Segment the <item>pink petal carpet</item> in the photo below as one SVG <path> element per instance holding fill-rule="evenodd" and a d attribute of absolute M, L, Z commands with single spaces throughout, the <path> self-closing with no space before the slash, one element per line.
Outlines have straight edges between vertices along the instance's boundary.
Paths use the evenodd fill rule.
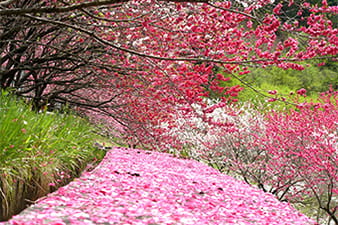
<path fill-rule="evenodd" d="M 187 224 L 192 225 L 225 224 L 286 225 L 300 225 L 315 224 L 315 222 L 297 211 L 288 204 L 280 202 L 271 195 L 226 175 L 197 161 L 176 158 L 170 154 L 123 148 L 114 148 L 107 153 L 103 161 L 93 171 L 83 173 L 81 177 L 76 179 L 66 186 L 61 188 L 38 201 L 38 203 L 30 207 L 6 222 L 0 224 L 33 225 L 45 224 L 58 225 L 68 224 L 85 225 L 133 224 L 138 225 Z"/>

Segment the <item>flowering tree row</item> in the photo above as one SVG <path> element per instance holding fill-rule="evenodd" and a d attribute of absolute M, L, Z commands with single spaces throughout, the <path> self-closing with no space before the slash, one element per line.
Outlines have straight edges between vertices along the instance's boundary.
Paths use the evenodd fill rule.
<path fill-rule="evenodd" d="M 269 110 L 259 110 L 252 105 L 237 105 L 212 110 L 214 106 L 209 106 L 209 123 L 191 114 L 178 117 L 175 124 L 163 136 L 163 140 L 171 140 L 163 145 L 162 149 L 166 147 L 175 150 L 176 154 L 185 155 L 207 163 L 220 170 L 240 178 L 249 183 L 257 186 L 266 192 L 273 193 L 281 201 L 287 201 L 293 203 L 301 208 L 307 208 L 308 214 L 317 217 L 318 222 L 337 223 L 338 189 L 338 122 L 338 93 L 331 89 L 327 92 L 322 94 L 316 102 L 298 103 L 296 107 L 292 107 L 285 111 Z M 305 94 L 306 90 L 302 89 L 297 92 L 296 99 Z M 168 124 L 162 124 L 163 128 L 168 128 Z"/>
<path fill-rule="evenodd" d="M 144 143 L 155 140 L 161 130 L 148 130 L 149 124 L 153 126 L 172 119 L 168 115 L 176 112 L 178 103 L 185 111 L 191 111 L 193 103 L 205 106 L 202 100 L 212 91 L 223 95 L 222 101 L 227 104 L 241 89 L 237 87 L 219 87 L 219 81 L 228 80 L 227 76 L 244 74 L 249 72 L 250 67 L 276 65 L 282 68 L 303 69 L 297 62 L 313 58 L 334 57 L 337 53 L 337 32 L 331 19 L 337 12 L 337 6 L 332 6 L 325 0 L 318 4 L 293 1 L 244 1 L 240 3 L 233 1 L 222 1 L 210 2 L 205 0 L 195 1 L 184 0 L 162 1 L 151 0 L 143 1 L 114 0 L 70 1 L 52 0 L 14 1 L 0 1 L 0 47 L 1 51 L 0 66 L 0 88 L 11 88 L 19 95 L 31 99 L 36 110 L 46 107 L 56 108 L 61 104 L 67 104 L 90 114 L 96 121 L 104 120 L 119 124 L 125 135 L 133 137 Z M 215 72 L 224 71 L 226 75 Z"/>

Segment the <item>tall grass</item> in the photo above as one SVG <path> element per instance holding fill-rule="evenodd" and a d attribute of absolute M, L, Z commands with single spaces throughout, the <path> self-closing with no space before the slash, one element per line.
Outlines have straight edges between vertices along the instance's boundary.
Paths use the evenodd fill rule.
<path fill-rule="evenodd" d="M 61 114 L 57 114 L 46 112 L 38 113 L 31 111 L 30 107 L 20 100 L 4 91 L 0 95 L 0 221 L 8 219 L 10 216 L 22 210 L 28 204 L 40 197 L 52 191 L 68 182 L 73 178 L 81 173 L 88 163 L 98 161 L 103 158 L 104 152 L 98 149 L 93 146 L 94 141 L 101 137 L 95 134 L 94 129 L 86 120 L 78 117 L 71 113 Z"/>

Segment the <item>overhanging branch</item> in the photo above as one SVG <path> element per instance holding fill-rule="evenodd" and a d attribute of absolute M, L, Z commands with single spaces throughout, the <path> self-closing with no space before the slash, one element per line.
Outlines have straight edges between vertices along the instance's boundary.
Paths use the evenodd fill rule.
<path fill-rule="evenodd" d="M 99 6 L 106 5 L 121 3 L 127 2 L 130 0 L 98 0 L 91 2 L 87 2 L 61 7 L 42 7 L 26 8 L 22 8 L 4 9 L 0 10 L 0 16 L 19 15 L 23 15 L 29 13 L 29 14 L 40 13 L 40 14 L 45 13 L 59 13 L 70 12 L 76 10 Z M 1 2 L 0 1 L 0 5 L 3 5 L 7 2 L 8 5 L 11 1 L 11 0 L 7 1 L 5 1 L 5 3 Z"/>
<path fill-rule="evenodd" d="M 5 0 L 7 1 L 2 1 L 0 2 L 0 6 L 4 6 L 9 4 L 15 1 L 16 0 Z"/>
<path fill-rule="evenodd" d="M 46 18 L 33 16 L 26 14 L 27 17 L 40 21 L 48 23 L 56 24 L 62 26 L 74 29 L 88 35 L 93 38 L 100 43 L 118 50 L 125 52 L 142 57 L 166 61 L 172 61 L 201 62 L 217 63 L 224 64 L 232 64 L 241 65 L 249 63 L 276 62 L 274 63 L 287 62 L 298 62 L 303 61 L 306 59 L 294 58 L 290 58 L 268 59 L 264 59 L 247 60 L 237 61 L 229 60 L 227 61 L 208 58 L 189 58 L 175 57 L 171 58 L 152 55 L 140 52 L 130 49 L 119 46 L 109 41 L 103 39 L 97 35 L 94 31 L 88 30 L 79 26 L 65 23 L 60 21 L 56 21 L 50 20 Z M 311 59 L 320 59 L 335 58 L 334 56 L 330 57 L 316 57 Z"/>
<path fill-rule="evenodd" d="M 8 16 L 29 14 L 33 14 L 37 13 L 41 14 L 48 13 L 52 13 L 54 14 L 59 13 L 70 12 L 75 10 L 79 10 L 87 8 L 114 4 L 123 3 L 129 2 L 131 0 L 95 0 L 97 1 L 85 2 L 66 6 L 54 7 L 41 7 L 23 8 L 1 9 L 0 12 L 0 16 Z M 182 2 L 203 3 L 208 3 L 209 0 L 161 0 L 159 1 L 176 2 Z M 4 1 L 0 2 L 0 6 L 8 5 L 9 4 L 15 1 L 13 0 L 6 0 L 8 1 Z"/>

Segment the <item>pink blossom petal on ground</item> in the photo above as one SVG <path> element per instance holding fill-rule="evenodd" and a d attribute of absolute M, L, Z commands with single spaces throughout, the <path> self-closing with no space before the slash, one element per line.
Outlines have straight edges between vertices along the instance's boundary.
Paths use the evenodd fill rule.
<path fill-rule="evenodd" d="M 69 224 L 154 224 L 189 224 L 194 225 L 203 224 L 236 224 L 279 225 L 283 224 L 298 225 L 315 224 L 315 222 L 298 212 L 288 204 L 280 202 L 271 195 L 226 175 L 222 174 L 216 170 L 196 161 L 175 158 L 171 155 L 163 153 L 121 148 L 115 148 L 109 152 L 99 166 L 90 173 L 85 173 L 79 178 L 44 198 L 37 204 L 27 209 L 7 222 L 1 224 L 20 224 L 25 225 L 52 224 L 56 225 Z"/>

